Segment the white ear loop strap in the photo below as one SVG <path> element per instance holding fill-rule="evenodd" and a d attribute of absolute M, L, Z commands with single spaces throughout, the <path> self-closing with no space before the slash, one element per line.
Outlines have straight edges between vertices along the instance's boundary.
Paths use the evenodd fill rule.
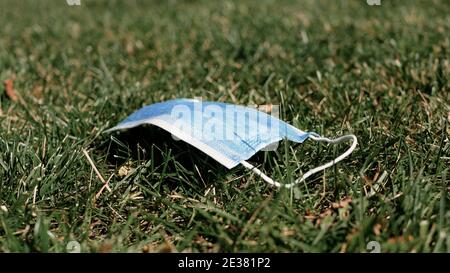
<path fill-rule="evenodd" d="M 346 135 L 333 139 L 312 135 L 308 137 L 314 140 L 326 142 L 332 144 L 336 144 L 347 141 L 352 140 L 351 146 L 342 154 L 333 160 L 325 164 L 318 167 L 312 169 L 307 172 L 301 177 L 296 180 L 292 183 L 286 184 L 282 184 L 278 182 L 274 181 L 257 168 L 251 164 L 246 161 L 242 161 L 241 164 L 248 169 L 252 170 L 256 174 L 260 176 L 263 180 L 272 185 L 278 187 L 283 187 L 290 188 L 297 184 L 302 182 L 312 175 L 323 170 L 332 166 L 338 162 L 342 160 L 353 152 L 357 145 L 357 139 L 355 135 Z"/>

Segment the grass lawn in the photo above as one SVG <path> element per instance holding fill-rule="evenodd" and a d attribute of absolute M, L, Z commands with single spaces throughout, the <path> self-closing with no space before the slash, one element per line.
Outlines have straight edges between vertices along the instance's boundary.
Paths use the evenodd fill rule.
<path fill-rule="evenodd" d="M 381 0 L 381 6 L 368 6 L 365 1 L 290 1 L 286 0 L 224 1 L 191 0 L 153 1 L 81 0 L 81 6 L 70 6 L 64 1 L 24 1 L 2 0 L 0 4 L 0 193 L 0 252 L 65 252 L 69 241 L 78 241 L 83 252 L 365 252 L 369 241 L 379 242 L 382 252 L 450 252 L 450 80 L 450 1 L 398 1 Z M 359 146 L 348 158 L 334 167 L 316 175 L 292 189 L 275 189 L 241 166 L 228 170 L 204 154 L 158 129 L 143 126 L 123 133 L 105 134 L 101 133 L 144 105 L 184 97 L 246 105 L 272 104 L 281 105 L 282 119 L 303 130 L 314 131 L 330 138 L 353 132 L 359 139 Z M 308 169 L 328 161 L 346 149 L 347 145 L 331 146 L 308 141 L 300 145 L 283 141 L 276 152 L 262 152 L 250 160 L 279 181 L 289 184 Z M 106 190 L 83 150 L 87 153 L 103 178 L 109 180 L 111 191 Z"/>

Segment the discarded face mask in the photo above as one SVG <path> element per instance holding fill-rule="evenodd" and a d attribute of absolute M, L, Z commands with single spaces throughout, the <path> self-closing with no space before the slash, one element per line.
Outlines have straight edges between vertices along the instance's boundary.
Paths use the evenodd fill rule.
<path fill-rule="evenodd" d="M 357 144 L 357 138 L 353 135 L 346 135 L 333 139 L 322 137 L 313 132 L 305 132 L 296 128 L 273 116 L 257 110 L 253 108 L 218 102 L 210 102 L 193 99 L 177 99 L 146 106 L 130 115 L 116 126 L 105 131 L 106 132 L 131 128 L 145 124 L 151 124 L 159 127 L 171 133 L 174 138 L 183 140 L 207 154 L 229 169 L 241 164 L 255 173 L 268 183 L 277 187 L 283 186 L 289 188 L 303 181 L 313 174 L 323 170 L 335 164 L 351 154 Z M 335 144 L 347 141 L 352 141 L 351 146 L 342 154 L 335 159 L 321 166 L 311 169 L 293 183 L 285 184 L 274 181 L 257 168 L 246 161 L 259 151 L 278 143 L 281 139 L 287 139 L 299 143 L 309 139 Z"/>

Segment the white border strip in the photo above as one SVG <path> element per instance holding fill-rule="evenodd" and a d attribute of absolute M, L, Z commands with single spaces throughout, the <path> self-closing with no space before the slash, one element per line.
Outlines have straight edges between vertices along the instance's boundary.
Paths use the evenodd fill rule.
<path fill-rule="evenodd" d="M 126 129 L 136 127 L 145 124 L 151 124 L 159 127 L 174 135 L 176 137 L 197 148 L 210 156 L 214 159 L 222 164 L 229 169 L 230 169 L 238 165 L 239 163 L 225 156 L 215 149 L 208 145 L 194 138 L 190 135 L 180 130 L 176 127 L 169 123 L 163 120 L 154 118 L 144 120 L 136 121 L 127 123 L 123 125 L 116 126 L 103 132 L 107 133 L 112 131 Z"/>

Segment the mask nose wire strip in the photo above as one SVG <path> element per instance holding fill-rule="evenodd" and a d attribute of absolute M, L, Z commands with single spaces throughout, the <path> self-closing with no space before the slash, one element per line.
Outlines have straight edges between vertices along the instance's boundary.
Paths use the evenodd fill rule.
<path fill-rule="evenodd" d="M 352 140 L 351 146 L 342 154 L 333 160 L 325 164 L 312 169 L 307 172 L 301 177 L 296 180 L 292 183 L 286 184 L 282 184 L 273 180 L 256 167 L 246 161 L 242 161 L 241 164 L 246 168 L 251 170 L 269 184 L 278 187 L 282 187 L 291 188 L 297 184 L 302 182 L 312 175 L 323 170 L 332 166 L 338 162 L 342 160 L 353 152 L 357 145 L 357 139 L 355 135 L 346 135 L 339 137 L 335 139 L 331 139 L 323 137 L 311 135 L 308 137 L 314 140 L 324 142 L 331 144 L 338 144 L 347 141 Z"/>

